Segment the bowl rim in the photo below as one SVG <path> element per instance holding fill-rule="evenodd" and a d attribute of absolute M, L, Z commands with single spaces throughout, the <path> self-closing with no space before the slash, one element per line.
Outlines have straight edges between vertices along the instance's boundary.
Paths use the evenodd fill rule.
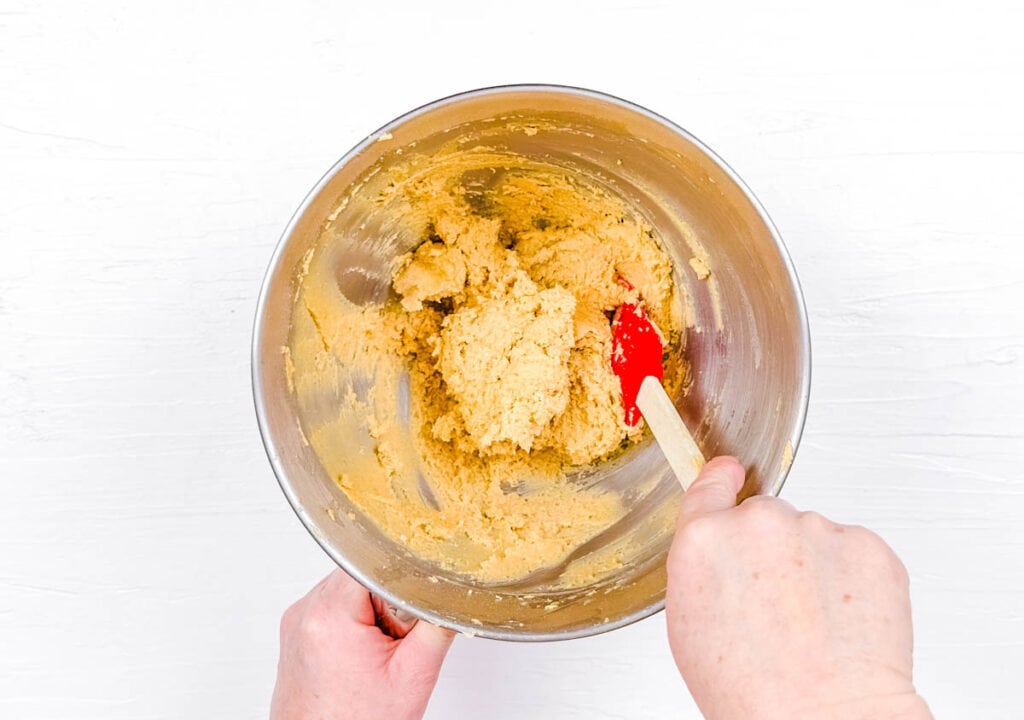
<path fill-rule="evenodd" d="M 799 316 L 800 356 L 804 369 L 801 379 L 797 415 L 790 438 L 794 460 L 802 437 L 808 410 L 812 368 L 810 330 L 803 290 L 790 255 L 776 226 L 763 206 L 746 183 L 718 154 L 695 136 L 671 120 L 645 107 L 611 94 L 575 86 L 541 83 L 524 83 L 491 86 L 455 93 L 421 105 L 395 118 L 368 135 L 337 160 L 304 197 L 282 232 L 266 269 L 257 302 L 253 324 L 250 366 L 255 413 L 263 446 L 280 488 L 305 529 L 331 559 L 371 593 L 423 620 L 469 635 L 504 641 L 531 642 L 567 640 L 597 635 L 627 626 L 656 614 L 665 608 L 665 597 L 638 610 L 606 623 L 554 632 L 518 632 L 458 623 L 401 599 L 360 571 L 320 533 L 309 511 L 300 503 L 288 478 L 268 425 L 260 367 L 260 349 L 263 343 L 263 330 L 271 278 L 277 273 L 286 247 L 303 215 L 322 190 L 348 162 L 387 133 L 420 115 L 459 101 L 491 95 L 526 92 L 574 95 L 613 104 L 646 117 L 673 131 L 705 153 L 738 187 L 755 209 L 771 236 L 781 257 L 794 292 Z M 775 497 L 779 494 L 792 468 L 792 461 L 780 474 L 768 492 Z"/>

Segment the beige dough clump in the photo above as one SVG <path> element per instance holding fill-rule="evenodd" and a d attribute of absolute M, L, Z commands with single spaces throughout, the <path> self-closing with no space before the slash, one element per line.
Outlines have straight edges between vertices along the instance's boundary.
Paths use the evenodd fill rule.
<path fill-rule="evenodd" d="M 457 405 L 468 433 L 484 452 L 497 441 L 510 441 L 528 452 L 537 437 L 552 420 L 564 411 L 570 400 L 569 356 L 573 345 L 573 317 L 576 301 L 573 295 L 560 286 L 541 290 L 525 274 L 501 295 L 483 298 L 475 304 L 462 307 L 444 319 L 438 346 L 438 368 Z"/>
<path fill-rule="evenodd" d="M 461 151 L 396 170 L 367 205 L 417 242 L 391 264 L 392 299 L 382 305 L 350 303 L 338 290 L 330 239 L 311 261 L 296 302 L 291 349 L 295 386 L 305 432 L 325 467 L 357 507 L 392 538 L 428 560 L 483 581 L 502 583 L 567 560 L 573 551 L 620 519 L 624 509 L 618 495 L 585 488 L 573 479 L 573 469 L 604 460 L 641 439 L 643 430 L 625 425 L 619 383 L 611 368 L 611 315 L 622 302 L 642 299 L 672 348 L 679 347 L 683 314 L 670 263 L 650 225 L 617 196 L 560 169 L 486 152 Z M 674 391 L 686 373 L 678 358 L 666 367 L 666 384 Z"/>
<path fill-rule="evenodd" d="M 705 260 L 700 257 L 694 256 L 689 259 L 688 263 L 699 280 L 704 280 L 710 276 L 711 272 Z"/>
<path fill-rule="evenodd" d="M 404 266 L 393 278 L 393 288 L 402 297 L 401 306 L 408 311 L 421 310 L 425 301 L 435 301 L 457 294 L 465 286 L 467 273 L 465 259 L 462 253 L 449 251 L 443 244 L 425 242 L 413 253 Z"/>

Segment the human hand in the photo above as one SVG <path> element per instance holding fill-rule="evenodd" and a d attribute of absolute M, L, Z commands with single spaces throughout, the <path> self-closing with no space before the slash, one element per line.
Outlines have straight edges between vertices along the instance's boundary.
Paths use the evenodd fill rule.
<path fill-rule="evenodd" d="M 685 496 L 668 562 L 667 620 L 670 644 L 676 663 L 699 708 L 709 718 L 931 718 L 931 713 L 912 685 L 912 634 L 908 575 L 900 560 L 877 535 L 863 528 L 835 524 L 815 512 L 800 512 L 777 498 L 757 496 L 736 506 L 736 497 L 744 481 L 744 469 L 734 458 L 720 457 L 708 463 Z"/>
<path fill-rule="evenodd" d="M 407 720 L 422 718 L 454 633 L 423 621 L 417 622 L 409 629 L 389 625 L 389 631 L 405 637 L 394 639 L 379 628 L 369 592 L 341 570 L 336 569 L 301 599 L 287 609 L 281 621 L 281 646 L 277 679 L 270 712 L 271 720 L 315 720 L 335 718 L 350 720 Z"/>

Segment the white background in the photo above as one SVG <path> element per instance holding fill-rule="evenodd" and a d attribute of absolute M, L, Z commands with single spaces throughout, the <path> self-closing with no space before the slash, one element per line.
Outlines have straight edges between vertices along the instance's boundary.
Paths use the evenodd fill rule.
<path fill-rule="evenodd" d="M 331 567 L 282 500 L 258 438 L 250 397 L 249 336 L 260 279 L 280 232 L 309 187 L 349 147 L 392 117 L 426 101 L 478 86 L 539 80 L 593 87 L 639 102 L 676 120 L 716 149 L 747 180 L 777 222 L 803 281 L 812 329 L 815 373 L 807 428 L 784 496 L 795 504 L 877 529 L 910 567 L 917 637 L 916 679 L 938 715 L 948 718 L 1019 718 L 1024 710 L 1024 381 L 1024 144 L 1022 15 L 1013 3 L 795 3 L 545 2 L 469 3 L 237 3 L 29 3 L 0 0 L 0 718 L 256 718 L 264 716 L 274 677 L 279 613 Z M 661 615 L 591 640 L 530 646 L 457 638 L 428 713 L 429 718 L 690 718 L 699 716 L 670 660 Z"/>

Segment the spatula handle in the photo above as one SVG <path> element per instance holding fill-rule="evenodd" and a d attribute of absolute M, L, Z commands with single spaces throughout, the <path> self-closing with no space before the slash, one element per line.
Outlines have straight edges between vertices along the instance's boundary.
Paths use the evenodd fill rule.
<path fill-rule="evenodd" d="M 687 490 L 697 476 L 705 461 L 701 452 L 660 382 L 651 375 L 643 380 L 637 398 L 637 405 L 683 489 Z"/>

